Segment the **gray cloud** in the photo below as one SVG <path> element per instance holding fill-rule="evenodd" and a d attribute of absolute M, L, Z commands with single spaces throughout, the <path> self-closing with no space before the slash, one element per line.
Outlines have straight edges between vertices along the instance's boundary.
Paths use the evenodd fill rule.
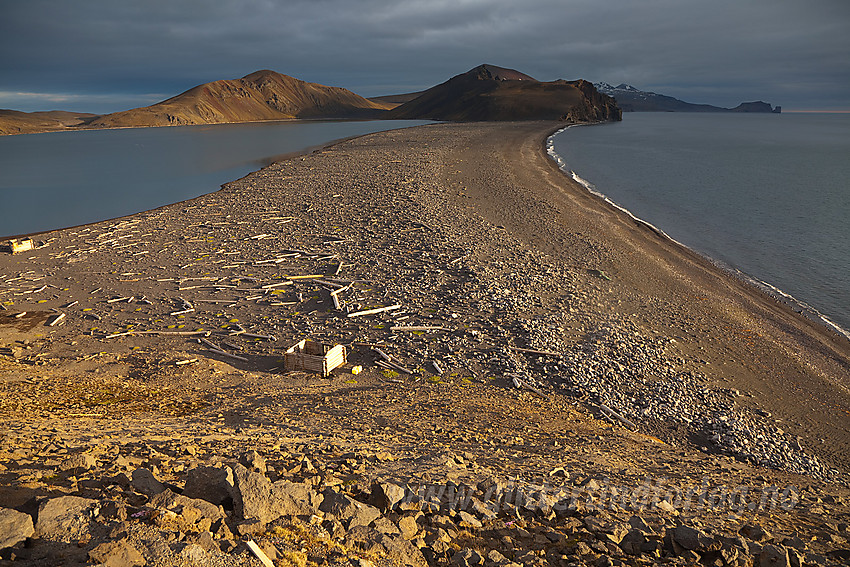
<path fill-rule="evenodd" d="M 42 110 L 47 97 L 63 97 L 74 110 L 111 111 L 149 102 L 151 93 L 175 94 L 205 81 L 242 76 L 260 68 L 269 68 L 306 80 L 346 87 L 366 96 L 423 89 L 484 62 L 518 69 L 542 80 L 581 78 L 628 83 L 688 100 L 729 106 L 745 100 L 763 99 L 790 108 L 850 108 L 846 87 L 850 82 L 850 2 L 837 0 L 716 0 L 712 2 L 677 0 L 542 0 L 520 3 L 510 0 L 359 1 L 343 0 L 276 1 L 268 0 L 149 0 L 142 2 L 35 0 L 20 2 L 0 0 L 0 106 Z M 13 93 L 41 93 L 36 97 Z"/>

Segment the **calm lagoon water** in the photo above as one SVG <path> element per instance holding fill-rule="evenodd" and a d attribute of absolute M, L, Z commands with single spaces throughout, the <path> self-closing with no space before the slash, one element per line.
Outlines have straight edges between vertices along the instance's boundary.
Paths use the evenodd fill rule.
<path fill-rule="evenodd" d="M 45 231 L 118 217 L 196 197 L 217 190 L 222 184 L 232 181 L 273 162 L 284 155 L 346 137 L 428 123 L 424 121 L 300 121 L 179 127 L 76 131 L 0 137 L 0 237 Z"/>
<path fill-rule="evenodd" d="M 784 292 L 820 313 L 844 329 L 850 329 L 850 114 L 751 114 L 626 113 L 621 123 L 568 128 L 552 138 L 552 147 L 566 171 L 572 171 L 595 190 L 694 250 Z"/>

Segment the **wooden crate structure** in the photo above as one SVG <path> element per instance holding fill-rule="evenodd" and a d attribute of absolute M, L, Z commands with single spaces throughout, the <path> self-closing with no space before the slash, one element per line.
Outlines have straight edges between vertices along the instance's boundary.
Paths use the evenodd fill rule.
<path fill-rule="evenodd" d="M 19 240 L 15 239 L 11 239 L 5 244 L 3 246 L 6 250 L 13 254 L 20 252 L 28 251 L 34 249 L 34 243 L 32 239 L 23 239 Z"/>
<path fill-rule="evenodd" d="M 284 370 L 289 371 L 303 371 L 319 373 L 324 377 L 328 376 L 332 370 L 346 363 L 347 355 L 345 346 L 341 345 L 332 346 L 306 339 L 289 348 L 284 354 Z"/>

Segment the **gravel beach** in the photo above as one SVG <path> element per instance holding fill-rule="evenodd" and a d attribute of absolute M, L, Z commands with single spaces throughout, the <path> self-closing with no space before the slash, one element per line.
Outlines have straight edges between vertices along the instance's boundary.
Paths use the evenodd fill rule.
<path fill-rule="evenodd" d="M 611 207 L 568 178 L 546 154 L 545 141 L 562 123 L 522 122 L 429 125 L 362 136 L 273 164 L 197 199 L 118 219 L 33 236 L 38 249 L 0 257 L 0 420 L 0 525 L 18 525 L 9 541 L 0 540 L 0 565 L 57 565 L 78 562 L 129 565 L 260 565 L 251 538 L 278 564 L 387 565 L 567 565 L 676 564 L 749 565 L 840 564 L 850 558 L 850 489 L 850 342 Z M 284 351 L 303 339 L 346 346 L 347 362 L 327 376 L 285 369 Z M 719 489 L 758 496 L 706 506 Z M 650 506 L 626 502 L 641 490 L 657 495 Z M 688 489 L 700 505 L 686 506 Z"/>

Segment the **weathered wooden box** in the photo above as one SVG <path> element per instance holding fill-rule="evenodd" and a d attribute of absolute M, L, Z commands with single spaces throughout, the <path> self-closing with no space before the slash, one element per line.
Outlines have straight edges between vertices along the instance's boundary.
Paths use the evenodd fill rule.
<path fill-rule="evenodd" d="M 33 250 L 35 245 L 32 239 L 23 239 L 19 240 L 15 239 L 12 239 L 3 245 L 4 249 L 12 254 L 26 251 Z"/>
<path fill-rule="evenodd" d="M 289 371 L 303 371 L 319 373 L 324 377 L 328 376 L 332 370 L 346 363 L 347 357 L 346 348 L 342 345 L 332 346 L 305 339 L 289 348 L 284 354 L 284 370 Z"/>

